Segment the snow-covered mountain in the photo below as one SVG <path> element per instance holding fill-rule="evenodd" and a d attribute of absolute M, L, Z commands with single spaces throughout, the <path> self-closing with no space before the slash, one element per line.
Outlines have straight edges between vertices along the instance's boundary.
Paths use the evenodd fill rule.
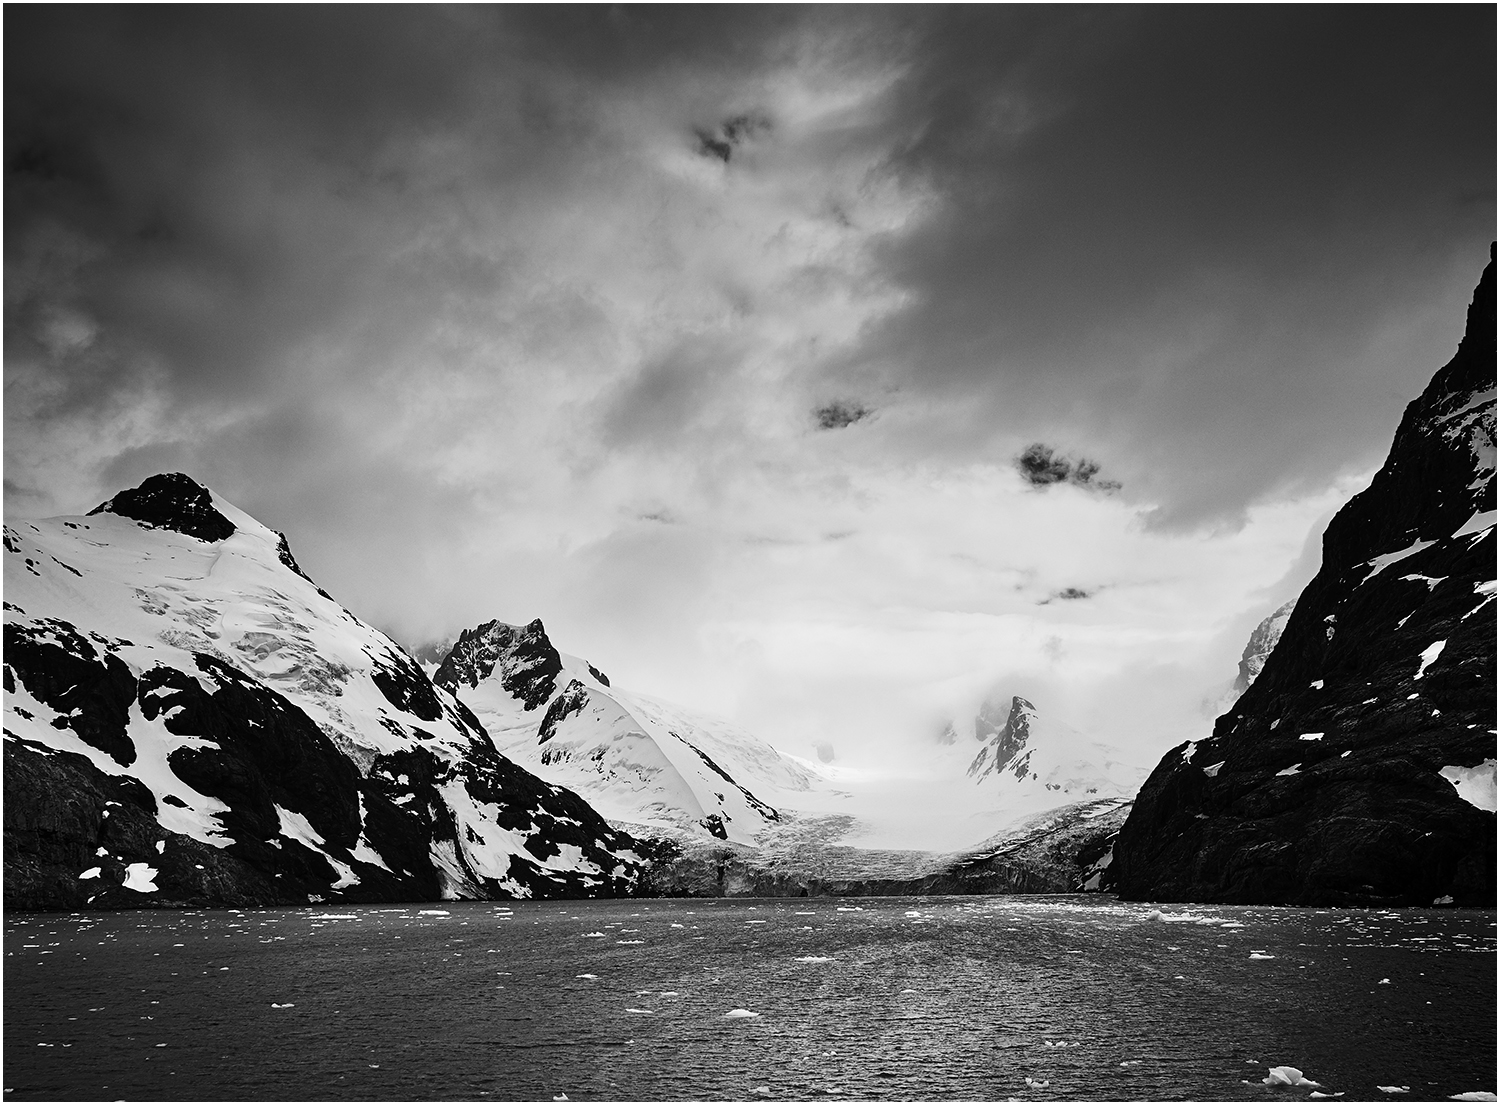
<path fill-rule="evenodd" d="M 727 722 L 704 717 L 665 702 L 612 687 L 607 676 L 583 660 L 557 652 L 538 619 L 521 628 L 492 620 L 463 633 L 434 673 L 434 681 L 473 711 L 504 753 L 548 781 L 580 793 L 606 818 L 648 831 L 681 831 L 749 845 L 783 818 L 779 806 L 797 802 L 822 782 L 816 775 L 754 735 Z"/>
<path fill-rule="evenodd" d="M 262 901 L 583 895 L 625 893 L 641 867 L 628 836 L 614 831 L 578 796 L 537 779 L 502 756 L 471 712 L 432 681 L 398 645 L 344 609 L 302 573 L 282 536 L 180 473 L 153 477 L 85 515 L 5 525 L 5 892 L 16 906 L 149 905 L 155 900 Z"/>
<path fill-rule="evenodd" d="M 1249 637 L 1241 658 L 1237 675 L 1232 688 L 1235 695 L 1243 694 L 1260 673 L 1283 633 L 1297 600 L 1293 599 L 1286 602 L 1261 621 Z"/>
<path fill-rule="evenodd" d="M 968 775 L 988 793 L 995 795 L 1004 809 L 1030 812 L 1072 803 L 1132 796 L 1147 772 L 1115 748 L 1041 715 L 1033 704 L 1020 696 L 992 696 L 982 704 L 973 722 L 973 737 L 981 746 L 968 767 Z"/>

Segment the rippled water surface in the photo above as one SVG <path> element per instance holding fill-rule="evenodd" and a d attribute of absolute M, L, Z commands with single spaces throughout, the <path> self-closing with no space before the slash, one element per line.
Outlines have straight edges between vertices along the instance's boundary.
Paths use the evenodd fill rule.
<path fill-rule="evenodd" d="M 629 1099 L 1307 1099 L 1309 1090 L 1263 1086 L 1268 1066 L 1291 1065 L 1349 1100 L 1384 1100 L 1377 1086 L 1409 1086 L 1411 1101 L 1496 1088 L 1495 912 L 1474 910 L 1333 910 L 1125 905 L 1096 897 L 1038 897 L 627 901 L 55 915 L 8 915 L 5 928 L 4 1081 L 6 1099 Z"/>

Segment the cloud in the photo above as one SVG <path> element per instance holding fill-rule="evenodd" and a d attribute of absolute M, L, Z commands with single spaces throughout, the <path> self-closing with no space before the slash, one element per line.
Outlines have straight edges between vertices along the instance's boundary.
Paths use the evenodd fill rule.
<path fill-rule="evenodd" d="M 1000 677 L 1050 697 L 1078 728 L 1166 742 L 1195 723 L 1200 684 L 1239 656 L 1234 634 L 1299 555 L 1311 521 L 1383 454 L 1401 409 L 1451 351 L 1493 227 L 1493 13 L 1483 9 L 1186 9 L 635 7 L 73 9 L 33 5 L 6 12 L 5 460 L 7 513 L 81 511 L 158 470 L 185 470 L 287 535 L 307 572 L 358 613 L 418 640 L 493 618 L 543 618 L 562 646 L 588 656 L 624 684 L 733 715 L 772 738 L 836 746 L 840 763 L 889 752 Z M 1057 443 L 1024 474 L 1067 474 L 1039 496 L 1018 480 L 1014 459 L 1037 442 Z"/>
<path fill-rule="evenodd" d="M 841 429 L 852 425 L 870 416 L 874 412 L 858 402 L 841 400 L 837 400 L 818 407 L 814 412 L 814 416 L 820 429 Z"/>
<path fill-rule="evenodd" d="M 1016 459 L 1016 467 L 1025 482 L 1033 487 L 1044 488 L 1061 482 L 1108 492 L 1118 490 L 1121 485 L 1116 481 L 1095 479 L 1100 469 L 1099 463 L 1086 459 L 1073 460 L 1056 453 L 1051 447 L 1041 443 L 1034 443 L 1026 447 Z"/>

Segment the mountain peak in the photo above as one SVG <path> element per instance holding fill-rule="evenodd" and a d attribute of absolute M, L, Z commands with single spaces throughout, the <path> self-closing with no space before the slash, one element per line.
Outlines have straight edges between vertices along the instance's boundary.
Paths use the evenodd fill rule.
<path fill-rule="evenodd" d="M 562 671 L 561 657 L 548 637 L 541 619 L 535 619 L 522 628 L 494 620 L 464 631 L 435 672 L 433 682 L 451 691 L 461 683 L 475 688 L 499 669 L 502 684 L 507 692 L 520 699 L 528 711 L 537 708 L 551 696 L 556 676 Z"/>
<path fill-rule="evenodd" d="M 178 472 L 151 476 L 135 488 L 120 492 L 88 514 L 110 513 L 137 521 L 151 527 L 169 529 L 206 541 L 225 540 L 236 532 L 236 526 L 214 506 L 211 492 L 186 475 Z"/>

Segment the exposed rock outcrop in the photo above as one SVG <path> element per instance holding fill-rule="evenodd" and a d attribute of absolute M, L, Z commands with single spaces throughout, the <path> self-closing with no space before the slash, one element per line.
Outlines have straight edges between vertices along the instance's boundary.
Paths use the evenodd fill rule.
<path fill-rule="evenodd" d="M 1116 844 L 1114 865 L 1121 895 L 1132 899 L 1309 904 L 1495 904 L 1495 746 L 1495 270 L 1493 249 L 1456 354 L 1405 412 L 1388 458 L 1370 486 L 1339 511 L 1324 533 L 1322 569 L 1299 597 L 1263 670 L 1208 737 L 1169 751 L 1146 782 Z"/>

